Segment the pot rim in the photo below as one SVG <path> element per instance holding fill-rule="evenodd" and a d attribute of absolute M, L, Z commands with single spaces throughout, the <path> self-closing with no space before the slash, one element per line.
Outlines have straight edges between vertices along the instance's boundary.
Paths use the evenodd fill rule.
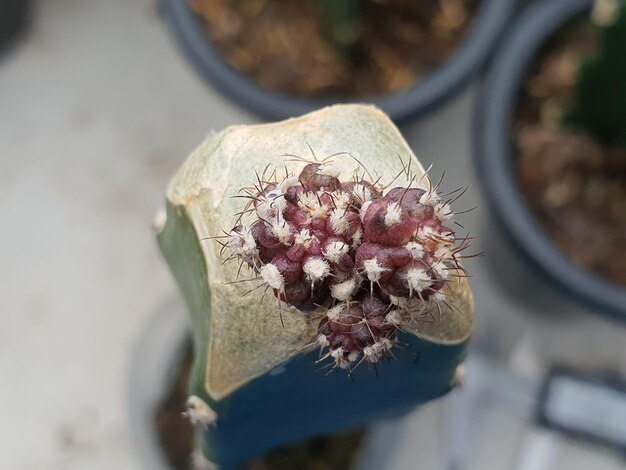
<path fill-rule="evenodd" d="M 509 126 L 517 98 L 517 94 L 531 62 L 543 45 L 558 28 L 577 15 L 591 9 L 594 0 L 541 0 L 527 8 L 497 51 L 492 66 L 486 76 L 481 91 L 474 104 L 472 147 L 477 174 L 489 205 L 496 216 L 497 221 L 526 260 L 566 294 L 580 301 L 599 313 L 603 313 L 615 319 L 626 321 L 626 290 L 578 266 L 565 255 L 545 233 L 527 206 L 518 187 L 512 152 Z"/>
<path fill-rule="evenodd" d="M 189 0 L 160 0 L 160 10 L 184 54 L 199 74 L 237 104 L 267 119 L 280 120 L 307 113 L 323 106 L 352 100 L 332 99 L 304 99 L 278 92 L 262 87 L 249 77 L 241 73 L 228 64 L 206 35 L 202 22 L 191 10 L 188 5 Z M 391 93 L 373 97 L 365 101 L 381 108 L 396 122 L 405 121 L 425 115 L 457 94 L 478 74 L 501 34 L 516 6 L 516 0 L 483 0 L 476 17 L 460 47 L 445 63 L 437 68 L 424 80 L 407 91 Z"/>

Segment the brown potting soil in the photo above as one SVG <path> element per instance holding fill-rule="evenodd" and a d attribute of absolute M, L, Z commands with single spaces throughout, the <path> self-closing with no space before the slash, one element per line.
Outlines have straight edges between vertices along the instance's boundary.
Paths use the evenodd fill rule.
<path fill-rule="evenodd" d="M 339 435 L 318 437 L 294 445 L 276 450 L 243 466 L 241 470 L 349 470 L 356 461 L 357 454 L 364 438 L 364 430 Z M 193 428 L 187 419 L 182 415 L 187 397 L 187 387 L 191 365 L 191 350 L 183 359 L 168 394 L 155 414 L 155 425 L 164 456 L 172 468 L 178 470 L 192 470 L 191 459 L 193 448 Z"/>
<path fill-rule="evenodd" d="M 230 64 L 267 88 L 302 97 L 371 96 L 410 88 L 450 57 L 458 48 L 470 26 L 481 0 L 361 0 L 355 39 L 348 51 L 337 46 L 322 7 L 324 2 L 317 0 L 190 0 L 193 10 L 206 21 L 208 35 Z"/>
<path fill-rule="evenodd" d="M 590 270 L 620 286 L 626 286 L 626 149 L 608 146 L 596 140 L 583 130 L 570 128 L 562 124 L 562 117 L 572 101 L 579 63 L 596 50 L 600 32 L 583 19 L 577 19 L 557 34 L 544 49 L 534 62 L 520 92 L 513 127 L 514 142 L 517 148 L 517 165 L 519 185 L 531 209 L 546 232 L 567 256 L 580 266 Z"/>

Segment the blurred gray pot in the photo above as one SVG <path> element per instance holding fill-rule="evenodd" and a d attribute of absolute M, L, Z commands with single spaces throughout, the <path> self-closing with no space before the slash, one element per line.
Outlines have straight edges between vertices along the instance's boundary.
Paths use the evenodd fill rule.
<path fill-rule="evenodd" d="M 510 125 L 518 97 L 518 91 L 534 58 L 557 30 L 578 15 L 590 12 L 594 0 L 540 0 L 528 6 L 499 47 L 495 55 L 476 103 L 473 121 L 473 154 L 478 175 L 485 196 L 499 224 L 506 236 L 507 245 L 503 247 L 497 236 L 493 236 L 495 243 L 489 245 L 497 278 L 525 303 L 530 302 L 539 310 L 555 312 L 566 312 L 574 310 L 573 299 L 595 313 L 602 313 L 622 322 L 626 321 L 626 290 L 577 265 L 565 255 L 545 233 L 529 209 L 517 183 L 514 152 L 510 139 Z M 561 297 L 544 288 L 544 284 L 551 284 L 561 291 Z"/>
<path fill-rule="evenodd" d="M 182 51 L 199 74 L 226 96 L 239 105 L 266 119 L 279 120 L 300 115 L 336 102 L 353 101 L 349 96 L 344 99 L 308 99 L 284 94 L 262 87 L 248 76 L 236 70 L 226 62 L 206 34 L 205 26 L 192 10 L 188 0 L 160 0 L 160 8 L 163 16 L 169 25 Z M 469 32 L 459 48 L 450 59 L 436 69 L 424 80 L 409 90 L 372 97 L 364 100 L 379 107 L 396 122 L 408 121 L 426 115 L 459 93 L 480 71 L 516 9 L 517 0 L 483 0 Z"/>
<path fill-rule="evenodd" d="M 27 0 L 2 0 L 0 3 L 0 55 L 4 54 L 16 41 L 24 32 L 28 28 L 31 15 L 32 5 L 31 1 Z"/>

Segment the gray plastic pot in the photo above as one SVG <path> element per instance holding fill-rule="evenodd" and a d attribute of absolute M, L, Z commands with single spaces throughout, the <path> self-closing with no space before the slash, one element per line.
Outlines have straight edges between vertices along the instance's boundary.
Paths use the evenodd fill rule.
<path fill-rule="evenodd" d="M 498 221 L 518 255 L 531 269 L 540 274 L 535 284 L 540 286 L 545 279 L 562 291 L 564 298 L 576 300 L 596 312 L 605 314 L 622 321 L 626 321 L 626 290 L 576 265 L 566 257 L 544 232 L 527 206 L 517 184 L 514 153 L 510 138 L 510 125 L 517 101 L 518 91 L 526 75 L 529 65 L 545 43 L 559 28 L 579 14 L 590 11 L 594 0 L 541 0 L 527 8 L 497 51 L 475 104 L 473 136 L 473 153 L 477 171 L 485 196 Z M 528 298 L 541 295 L 541 286 L 539 290 L 527 289 L 522 293 Z M 511 264 L 506 263 L 506 270 L 511 272 L 515 270 Z"/>
<path fill-rule="evenodd" d="M 174 298 L 165 302 L 150 320 L 143 330 L 144 334 L 139 338 L 131 361 L 128 384 L 129 407 L 128 411 L 129 421 L 134 446 L 142 469 L 151 470 L 166 470 L 170 469 L 161 449 L 154 422 L 154 414 L 173 383 L 179 365 L 189 343 L 190 326 L 187 313 L 181 299 Z M 368 432 L 354 470 L 376 470 L 386 468 L 396 444 L 400 441 L 398 434 L 402 432 L 403 424 L 400 420 L 379 423 L 373 426 Z"/>
<path fill-rule="evenodd" d="M 262 117 L 271 120 L 280 120 L 306 113 L 332 103 L 352 100 L 320 100 L 299 98 L 263 88 L 249 77 L 236 70 L 226 62 L 207 36 L 202 22 L 189 7 L 189 0 L 160 0 L 161 12 L 171 29 L 181 49 L 198 73 L 234 102 Z M 517 0 L 483 0 L 474 23 L 461 47 L 449 60 L 434 71 L 423 81 L 407 91 L 388 94 L 364 100 L 381 108 L 396 122 L 405 121 L 423 116 L 456 95 L 475 77 L 488 57 L 515 9 Z"/>

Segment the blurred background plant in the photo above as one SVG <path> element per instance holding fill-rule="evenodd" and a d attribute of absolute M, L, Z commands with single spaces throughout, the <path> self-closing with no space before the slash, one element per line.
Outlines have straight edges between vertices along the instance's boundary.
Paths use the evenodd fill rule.
<path fill-rule="evenodd" d="M 524 83 L 516 107 L 516 116 L 513 129 L 518 150 L 517 164 L 520 188 L 539 222 L 564 253 L 578 265 L 596 273 L 616 285 L 626 287 L 626 193 L 626 66 L 623 52 L 626 45 L 626 6 L 622 0 L 599 0 L 592 15 L 586 13 L 569 20 L 558 28 L 534 59 Z"/>
<path fill-rule="evenodd" d="M 607 145 L 626 147 L 626 2 L 622 0 L 598 0 L 594 12 L 592 19 L 601 29 L 597 50 L 581 64 L 577 76 L 573 102 L 564 117 L 565 123 L 585 130 L 597 139 Z"/>

